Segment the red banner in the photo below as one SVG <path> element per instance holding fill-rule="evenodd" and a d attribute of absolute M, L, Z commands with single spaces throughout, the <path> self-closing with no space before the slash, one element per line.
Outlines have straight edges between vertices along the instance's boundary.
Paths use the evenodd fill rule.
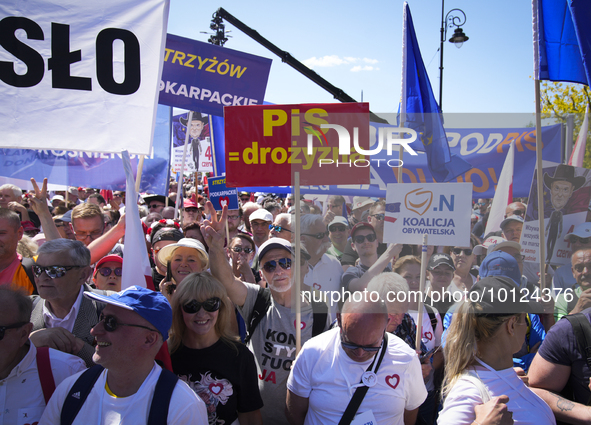
<path fill-rule="evenodd" d="M 293 185 L 293 172 L 299 171 L 301 185 L 370 184 L 369 156 L 361 153 L 368 150 L 370 134 L 369 119 L 369 103 L 341 103 L 336 104 L 317 104 L 236 106 L 224 107 L 226 166 L 226 186 L 231 187 L 258 186 L 278 186 Z"/>

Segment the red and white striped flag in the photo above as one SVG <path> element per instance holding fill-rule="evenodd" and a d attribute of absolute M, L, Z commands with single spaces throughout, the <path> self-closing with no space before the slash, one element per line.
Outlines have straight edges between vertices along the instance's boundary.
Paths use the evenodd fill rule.
<path fill-rule="evenodd" d="M 588 122 L 589 106 L 587 106 L 583 123 L 580 129 L 578 137 L 574 148 L 571 154 L 568 164 L 577 167 L 584 168 L 583 163 L 586 150 L 586 144 L 588 129 Z"/>

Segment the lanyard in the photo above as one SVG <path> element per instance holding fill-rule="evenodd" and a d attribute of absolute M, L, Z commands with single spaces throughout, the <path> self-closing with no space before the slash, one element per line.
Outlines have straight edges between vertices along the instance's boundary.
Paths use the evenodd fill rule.
<path fill-rule="evenodd" d="M 338 363 L 342 374 L 347 384 L 350 394 L 353 395 L 352 390 L 356 388 L 365 386 L 370 387 L 377 383 L 377 372 L 381 364 L 384 357 L 386 350 L 387 352 L 388 338 L 387 333 L 385 333 L 380 349 L 373 358 L 372 362 L 367 369 L 362 375 L 359 383 L 357 384 L 351 385 L 342 367 L 341 362 Z"/>

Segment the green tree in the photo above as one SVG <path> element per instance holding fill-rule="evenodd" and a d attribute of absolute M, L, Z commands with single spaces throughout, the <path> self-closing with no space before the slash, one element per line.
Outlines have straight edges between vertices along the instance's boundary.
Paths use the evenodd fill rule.
<path fill-rule="evenodd" d="M 574 133 L 573 148 L 579 133 L 584 117 L 586 107 L 591 104 L 591 91 L 588 86 L 579 84 L 545 81 L 541 81 L 541 96 L 542 118 L 554 118 L 557 122 L 566 123 L 568 114 L 575 114 L 574 119 Z M 585 168 L 591 168 L 591 146 L 589 132 L 588 133 L 584 165 Z"/>

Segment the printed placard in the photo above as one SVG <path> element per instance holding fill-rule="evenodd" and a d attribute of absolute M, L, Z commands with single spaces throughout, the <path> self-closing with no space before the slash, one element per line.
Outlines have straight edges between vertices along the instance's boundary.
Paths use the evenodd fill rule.
<path fill-rule="evenodd" d="M 226 177 L 214 177 L 208 179 L 209 192 L 210 196 L 209 197 L 214 207 L 217 211 L 221 211 L 224 205 L 227 205 L 229 210 L 236 210 L 239 208 L 238 203 L 237 188 L 226 188 Z"/>

